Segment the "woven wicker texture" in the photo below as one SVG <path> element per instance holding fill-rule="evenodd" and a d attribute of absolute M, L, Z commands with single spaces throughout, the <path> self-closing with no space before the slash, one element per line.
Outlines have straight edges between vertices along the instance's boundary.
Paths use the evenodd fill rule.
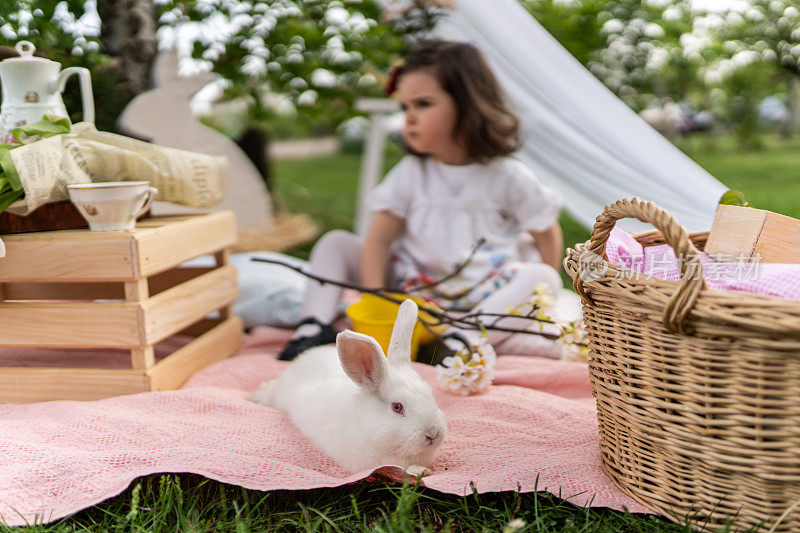
<path fill-rule="evenodd" d="M 652 203 L 632 199 L 611 204 L 598 218 L 589 241 L 567 251 L 565 266 L 584 302 L 584 314 L 591 353 L 589 362 L 593 391 L 596 398 L 604 470 L 622 490 L 652 509 L 682 521 L 691 516 L 694 527 L 712 529 L 732 521 L 735 530 L 760 525 L 780 531 L 800 531 L 800 506 L 781 516 L 800 500 L 800 302 L 741 292 L 707 290 L 698 253 L 705 244 L 707 233 L 687 234 L 675 220 Z M 654 225 L 659 231 L 633 236 L 644 246 L 669 243 L 683 260 L 681 282 L 652 279 L 606 262 L 605 243 L 616 221 L 629 216 Z"/>

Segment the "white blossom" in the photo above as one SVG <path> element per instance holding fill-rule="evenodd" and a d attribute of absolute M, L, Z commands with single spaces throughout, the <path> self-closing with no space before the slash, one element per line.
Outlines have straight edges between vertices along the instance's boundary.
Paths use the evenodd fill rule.
<path fill-rule="evenodd" d="M 259 77 L 265 75 L 267 70 L 265 60 L 263 57 L 254 55 L 247 55 L 244 59 L 239 69 L 242 73 L 252 77 Z"/>
<path fill-rule="evenodd" d="M 562 358 L 568 360 L 584 362 L 588 360 L 589 353 L 589 349 L 586 343 L 586 335 L 584 323 L 581 319 L 580 321 L 571 322 L 562 328 L 562 332 L 557 342 L 562 349 Z"/>
<path fill-rule="evenodd" d="M 491 383 L 495 373 L 496 354 L 488 339 L 482 338 L 478 344 L 473 344 L 468 352 L 466 346 L 452 356 L 446 357 L 437 368 L 437 378 L 444 389 L 464 396 L 483 392 Z"/>
<path fill-rule="evenodd" d="M 316 102 L 318 95 L 317 91 L 311 90 L 306 90 L 298 96 L 297 101 L 298 105 L 308 107 L 313 106 Z"/>
<path fill-rule="evenodd" d="M 316 68 L 311 75 L 311 81 L 312 85 L 322 88 L 330 88 L 335 87 L 338 83 L 336 75 L 328 70 L 320 68 Z"/>

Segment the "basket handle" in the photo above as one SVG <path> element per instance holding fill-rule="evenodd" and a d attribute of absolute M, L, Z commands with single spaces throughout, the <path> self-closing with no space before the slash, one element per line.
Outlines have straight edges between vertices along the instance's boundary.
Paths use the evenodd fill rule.
<path fill-rule="evenodd" d="M 621 200 L 607 206 L 597 218 L 591 234 L 588 250 L 607 261 L 606 244 L 610 234 L 617 221 L 626 218 L 634 218 L 653 225 L 662 233 L 667 244 L 671 245 L 678 259 L 681 275 L 680 287 L 667 304 L 663 312 L 663 323 L 666 329 L 672 332 L 688 333 L 684 322 L 694 307 L 701 292 L 706 286 L 702 272 L 702 264 L 699 252 L 693 244 L 684 228 L 671 216 L 653 203 L 634 198 Z M 588 302 L 592 301 L 583 288 L 584 283 L 580 276 L 575 276 L 573 283 L 576 291 Z"/>

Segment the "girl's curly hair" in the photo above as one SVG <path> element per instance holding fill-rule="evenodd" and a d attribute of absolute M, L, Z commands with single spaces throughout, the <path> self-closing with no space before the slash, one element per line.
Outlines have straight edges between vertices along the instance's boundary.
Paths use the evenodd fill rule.
<path fill-rule="evenodd" d="M 387 95 L 393 93 L 402 75 L 413 71 L 430 70 L 437 78 L 441 86 L 455 101 L 457 113 L 454 135 L 463 142 L 467 153 L 472 160 L 483 163 L 495 157 L 509 155 L 520 147 L 520 131 L 518 118 L 511 109 L 497 80 L 481 52 L 474 46 L 465 42 L 433 41 L 420 46 L 408 54 L 403 63 L 392 71 L 386 86 Z"/>

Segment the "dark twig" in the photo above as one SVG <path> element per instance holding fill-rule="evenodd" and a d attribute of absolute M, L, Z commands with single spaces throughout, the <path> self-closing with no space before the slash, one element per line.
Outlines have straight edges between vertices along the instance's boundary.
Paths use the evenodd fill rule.
<path fill-rule="evenodd" d="M 540 322 L 556 324 L 556 322 L 528 315 L 520 315 L 477 312 L 459 317 L 451 317 L 446 311 L 426 305 L 419 305 L 420 310 L 437 319 L 437 323 L 427 323 L 430 327 L 444 324 L 454 326 L 463 329 L 477 330 L 488 329 L 501 332 L 538 335 L 551 339 L 558 339 L 559 335 L 549 333 L 532 331 L 525 329 L 499 326 L 498 322 L 505 318 L 527 319 Z M 297 266 L 278 260 L 254 257 L 252 261 L 281 265 L 296 271 L 322 284 L 330 284 L 345 288 L 356 290 L 363 293 L 368 293 L 398 304 L 402 303 L 403 299 L 390 295 L 399 291 L 380 288 L 373 289 L 322 277 L 308 272 Z M 491 325 L 487 326 L 480 321 L 481 317 L 491 317 L 496 318 Z"/>
<path fill-rule="evenodd" d="M 430 289 L 454 278 L 463 271 L 464 268 L 470 264 L 474 256 L 477 252 L 486 242 L 485 238 L 481 237 L 474 246 L 466 260 L 456 266 L 455 270 L 446 276 L 434 282 L 427 284 L 423 284 L 412 288 L 406 289 L 405 293 L 412 293 Z"/>

